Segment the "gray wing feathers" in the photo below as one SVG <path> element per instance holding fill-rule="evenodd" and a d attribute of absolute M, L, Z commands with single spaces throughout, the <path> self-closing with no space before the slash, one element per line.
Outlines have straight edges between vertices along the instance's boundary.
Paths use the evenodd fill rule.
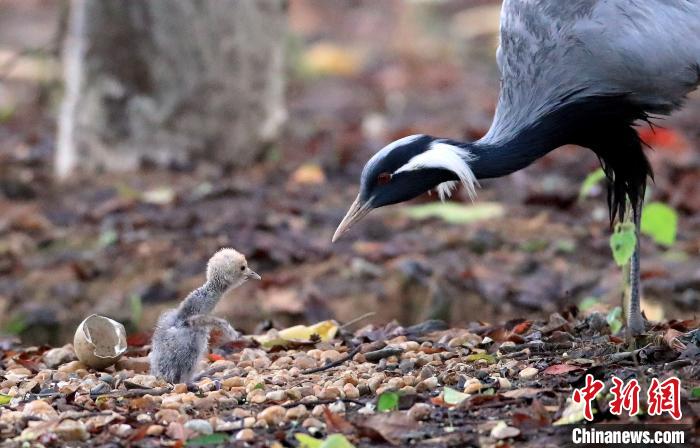
<path fill-rule="evenodd" d="M 649 112 L 666 113 L 679 106 L 685 95 L 694 89 L 700 80 L 700 0 L 505 0 L 501 15 L 501 41 L 497 54 L 501 77 L 501 94 L 494 122 L 485 140 L 506 138 L 562 104 L 591 95 L 628 94 Z"/>

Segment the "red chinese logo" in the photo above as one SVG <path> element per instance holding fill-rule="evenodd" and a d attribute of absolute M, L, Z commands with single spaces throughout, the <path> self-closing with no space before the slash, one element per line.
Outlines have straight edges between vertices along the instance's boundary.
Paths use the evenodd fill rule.
<path fill-rule="evenodd" d="M 679 420 L 682 416 L 680 405 L 680 380 L 675 377 L 671 377 L 661 383 L 657 378 L 652 378 L 648 392 L 648 415 L 660 415 L 664 412 L 668 412 L 675 420 Z"/>
<path fill-rule="evenodd" d="M 648 414 L 653 417 L 667 413 L 676 420 L 682 419 L 682 413 L 680 403 L 680 380 L 674 376 L 663 381 L 656 378 L 652 378 L 647 394 L 648 404 Z M 634 416 L 640 411 L 639 396 L 641 389 L 638 379 L 631 379 L 627 384 L 615 375 L 611 377 L 613 385 L 609 390 L 613 397 L 609 404 L 609 409 L 612 415 L 620 415 L 626 410 L 629 416 Z M 584 403 L 584 418 L 589 421 L 593 421 L 592 402 L 595 398 L 604 388 L 604 382 L 595 379 L 590 373 L 585 376 L 585 386 L 574 390 L 572 398 L 574 403 Z"/>
<path fill-rule="evenodd" d="M 604 383 L 599 380 L 594 380 L 593 375 L 587 374 L 585 378 L 585 385 L 583 388 L 574 390 L 572 399 L 576 403 L 584 403 L 584 416 L 586 420 L 593 421 L 592 405 L 591 402 L 604 387 Z"/>
<path fill-rule="evenodd" d="M 637 380 L 632 378 L 625 386 L 624 381 L 613 375 L 612 377 L 613 386 L 610 391 L 613 395 L 613 399 L 610 403 L 610 412 L 614 415 L 621 415 L 623 410 L 627 410 L 629 416 L 635 416 L 639 411 L 639 395 L 641 388 Z"/>

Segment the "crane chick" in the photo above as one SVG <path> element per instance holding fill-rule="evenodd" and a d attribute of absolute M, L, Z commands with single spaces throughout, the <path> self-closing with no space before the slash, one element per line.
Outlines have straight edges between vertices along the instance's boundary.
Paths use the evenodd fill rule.
<path fill-rule="evenodd" d="M 191 380 L 198 362 L 205 354 L 207 348 L 209 333 L 212 328 L 219 328 L 227 339 L 235 340 L 241 336 L 226 320 L 210 315 L 212 311 L 224 293 L 229 289 L 238 287 L 250 279 L 260 280 L 260 276 L 250 269 L 244 256 L 234 249 L 226 248 L 219 251 L 208 261 L 205 284 L 190 293 L 183 301 L 178 308 L 165 311 L 159 318 L 152 340 L 152 347 L 150 355 L 151 374 L 173 383 L 183 383 Z"/>

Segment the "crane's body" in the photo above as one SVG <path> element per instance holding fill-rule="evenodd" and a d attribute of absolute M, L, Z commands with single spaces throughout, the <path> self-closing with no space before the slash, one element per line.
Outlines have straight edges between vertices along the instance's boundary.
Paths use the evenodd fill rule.
<path fill-rule="evenodd" d="M 335 240 L 373 208 L 405 201 L 435 187 L 443 198 L 460 181 L 472 195 L 479 179 L 503 176 L 524 168 L 547 153 L 565 144 L 576 144 L 593 150 L 599 157 L 609 180 L 609 201 L 611 218 L 624 218 L 627 201 L 631 204 L 633 221 L 639 226 L 644 190 L 651 171 L 636 130 L 632 126 L 637 120 L 648 120 L 650 115 L 667 114 L 680 107 L 684 98 L 700 84 L 700 0 L 505 0 L 502 7 L 500 37 L 497 59 L 501 75 L 501 89 L 493 123 L 485 136 L 476 142 L 467 143 L 421 135 L 407 137 L 392 143 L 380 151 L 364 167 L 358 197 L 334 235 Z M 630 266 L 631 295 L 627 309 L 628 328 L 633 335 L 645 330 L 639 304 L 639 251 L 637 247 Z"/>

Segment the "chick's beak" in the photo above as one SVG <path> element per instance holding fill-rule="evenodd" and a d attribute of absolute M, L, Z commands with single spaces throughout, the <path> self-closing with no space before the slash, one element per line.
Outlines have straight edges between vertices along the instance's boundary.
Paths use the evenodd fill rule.
<path fill-rule="evenodd" d="M 336 230 L 332 238 L 332 242 L 336 242 L 339 238 L 349 230 L 351 226 L 360 220 L 370 212 L 372 208 L 369 201 L 364 202 L 363 203 L 358 194 L 358 196 L 350 207 L 348 211 Z"/>
<path fill-rule="evenodd" d="M 246 278 L 249 279 L 261 280 L 261 276 L 255 272 L 249 269 L 248 270 L 246 273 Z"/>

